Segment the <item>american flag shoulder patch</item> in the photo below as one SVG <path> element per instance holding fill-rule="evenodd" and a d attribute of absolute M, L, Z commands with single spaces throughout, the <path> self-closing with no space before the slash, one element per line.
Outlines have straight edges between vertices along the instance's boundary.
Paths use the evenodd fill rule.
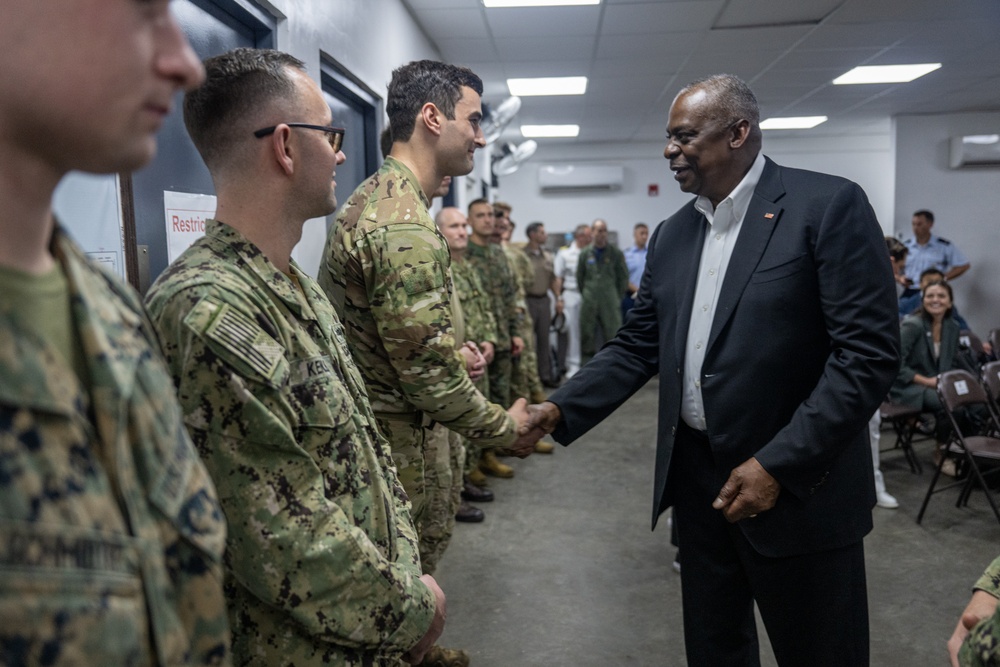
<path fill-rule="evenodd" d="M 272 380 L 284 355 L 284 350 L 255 320 L 229 305 L 213 301 L 208 304 L 198 304 L 215 310 L 204 329 L 205 336 L 227 349 L 255 371 L 268 380 Z"/>

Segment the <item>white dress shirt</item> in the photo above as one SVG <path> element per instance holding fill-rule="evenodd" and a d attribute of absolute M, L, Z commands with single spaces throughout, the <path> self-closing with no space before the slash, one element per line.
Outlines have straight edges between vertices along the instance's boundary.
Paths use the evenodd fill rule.
<path fill-rule="evenodd" d="M 683 380 L 682 418 L 689 427 L 703 431 L 707 429 L 701 387 L 702 367 L 719 296 L 729 262 L 754 191 L 764 168 L 765 160 L 761 152 L 744 178 L 728 196 L 715 209 L 707 198 L 699 196 L 694 207 L 704 215 L 708 223 L 700 263 L 687 338 Z"/>
<path fill-rule="evenodd" d="M 562 279 L 562 287 L 563 291 L 578 291 L 576 271 L 580 254 L 582 250 L 575 241 L 568 247 L 559 249 L 556 255 L 554 266 L 556 277 Z"/>

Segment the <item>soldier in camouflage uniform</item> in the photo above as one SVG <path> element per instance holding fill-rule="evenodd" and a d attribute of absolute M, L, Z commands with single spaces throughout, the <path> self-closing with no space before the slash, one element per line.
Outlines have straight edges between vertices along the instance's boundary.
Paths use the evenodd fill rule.
<path fill-rule="evenodd" d="M 523 352 L 523 339 L 519 336 L 520 316 L 517 305 L 517 281 L 506 257 L 499 245 L 492 243 L 492 236 L 494 229 L 494 215 L 492 205 L 484 199 L 476 199 L 468 205 L 468 219 L 471 229 L 466 256 L 466 260 L 477 272 L 492 301 L 492 308 L 497 324 L 497 333 L 494 354 L 489 366 L 489 395 L 492 400 L 502 405 L 510 404 L 513 399 L 511 385 L 513 370 L 513 359 Z M 506 478 L 514 477 L 513 469 L 497 460 L 492 451 L 481 451 L 479 465 L 480 469 L 490 475 Z"/>
<path fill-rule="evenodd" d="M 0 38 L 6 49 L 0 68 L 0 200 L 0 450 L 0 665 L 230 665 L 228 624 L 222 592 L 222 556 L 226 525 L 211 481 L 184 430 L 182 417 L 152 329 L 135 292 L 90 261 L 53 220 L 50 206 L 55 186 L 71 168 L 106 173 L 137 169 L 150 160 L 155 149 L 152 103 L 167 109 L 172 92 L 199 84 L 201 69 L 165 3 L 62 0 L 57 11 L 35 0 L 5 1 Z"/>
<path fill-rule="evenodd" d="M 319 270 L 319 280 L 346 325 L 348 343 L 367 386 L 379 427 L 388 438 L 400 478 L 413 506 L 414 521 L 419 527 L 425 507 L 425 441 L 432 420 L 484 446 L 515 446 L 520 455 L 530 454 L 531 443 L 518 442 L 518 427 L 526 419 L 525 402 L 520 401 L 506 414 L 503 407 L 485 399 L 473 386 L 456 346 L 452 323 L 449 249 L 428 212 L 431 195 L 445 176 L 471 172 L 474 150 L 483 146 L 480 79 L 469 70 L 434 61 L 417 61 L 394 70 L 388 91 L 387 108 L 394 145 L 380 169 L 356 188 L 331 228 Z"/>
<path fill-rule="evenodd" d="M 387 104 L 394 143 L 392 151 L 378 172 L 359 185 L 341 211 L 329 234 L 318 279 L 345 321 L 349 346 L 365 379 L 379 425 L 388 438 L 401 479 L 413 505 L 415 522 L 423 511 L 424 481 L 423 442 L 431 419 L 484 446 L 511 446 L 516 442 L 518 425 L 525 415 L 523 400 L 506 415 L 502 407 L 488 401 L 476 390 L 465 371 L 465 361 L 457 351 L 451 317 L 450 254 L 428 211 L 430 196 L 445 175 L 459 175 L 471 169 L 473 150 L 482 145 L 480 93 L 482 83 L 470 70 L 432 61 L 419 61 L 395 70 Z M 454 90 L 437 101 L 427 98 L 444 78 Z M 418 99 L 415 109 L 405 107 Z"/>
<path fill-rule="evenodd" d="M 1000 596 L 1000 556 L 989 565 L 974 587 L 973 596 L 959 620 L 955 630 L 948 644 L 953 663 L 957 662 L 962 667 L 1000 667 L 1000 606 L 997 601 Z"/>
<path fill-rule="evenodd" d="M 607 225 L 604 220 L 598 219 L 592 224 L 593 242 L 581 251 L 577 265 L 577 284 L 582 296 L 580 319 L 581 363 L 586 364 L 594 355 L 603 343 L 613 338 L 622 324 L 620 301 L 628 288 L 628 271 L 622 251 L 607 242 Z M 600 337 L 596 334 L 600 328 Z"/>
<path fill-rule="evenodd" d="M 233 629 L 233 654 L 239 665 L 397 665 L 404 654 L 418 659 L 443 629 L 444 598 L 432 577 L 421 577 L 416 536 L 385 440 L 378 432 L 362 380 L 348 352 L 340 322 L 321 288 L 290 259 L 306 219 L 332 214 L 336 204 L 330 175 L 345 158 L 340 149 L 344 131 L 330 128 L 331 113 L 317 84 L 305 74 L 301 61 L 274 50 L 238 49 L 206 61 L 207 83 L 185 97 L 185 123 L 217 186 L 217 218 L 206 223 L 206 234 L 185 252 L 156 280 L 146 299 L 164 348 L 192 437 L 216 482 L 230 525 L 226 564 L 229 575 L 226 590 Z"/>

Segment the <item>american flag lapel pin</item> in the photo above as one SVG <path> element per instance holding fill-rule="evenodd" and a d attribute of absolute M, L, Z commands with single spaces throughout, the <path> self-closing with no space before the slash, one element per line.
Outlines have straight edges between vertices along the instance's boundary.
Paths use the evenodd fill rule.
<path fill-rule="evenodd" d="M 769 212 L 770 213 L 765 213 L 764 216 L 765 219 L 772 219 L 774 216 L 774 214 Z"/>

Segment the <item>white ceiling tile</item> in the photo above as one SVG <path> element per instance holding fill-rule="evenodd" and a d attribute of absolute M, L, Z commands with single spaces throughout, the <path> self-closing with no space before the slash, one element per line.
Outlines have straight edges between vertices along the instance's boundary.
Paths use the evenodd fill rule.
<path fill-rule="evenodd" d="M 416 15 L 421 24 L 434 39 L 462 38 L 475 38 L 488 39 L 489 37 L 482 11 L 475 9 L 434 9 L 418 11 Z"/>
<path fill-rule="evenodd" d="M 599 22 L 601 6 L 586 7 L 501 8 L 487 9 L 485 13 L 491 32 L 495 38 L 560 35 L 592 35 L 596 33 Z"/>
<path fill-rule="evenodd" d="M 805 2 L 798 0 L 730 0 L 716 22 L 715 27 L 761 26 L 788 25 L 803 23 L 817 23 L 831 13 L 844 0 L 812 0 Z"/>
<path fill-rule="evenodd" d="M 557 58 L 565 60 L 574 59 L 589 62 L 594 53 L 596 37 L 590 36 L 549 36 L 547 37 L 519 37 L 499 38 L 495 40 L 496 49 L 501 59 L 511 62 L 547 60 Z"/>
<path fill-rule="evenodd" d="M 687 1 L 618 5 L 610 5 L 606 7 L 600 31 L 605 34 L 624 34 L 667 33 L 709 30 L 724 3 L 720 0 L 712 2 L 697 2 Z"/>

